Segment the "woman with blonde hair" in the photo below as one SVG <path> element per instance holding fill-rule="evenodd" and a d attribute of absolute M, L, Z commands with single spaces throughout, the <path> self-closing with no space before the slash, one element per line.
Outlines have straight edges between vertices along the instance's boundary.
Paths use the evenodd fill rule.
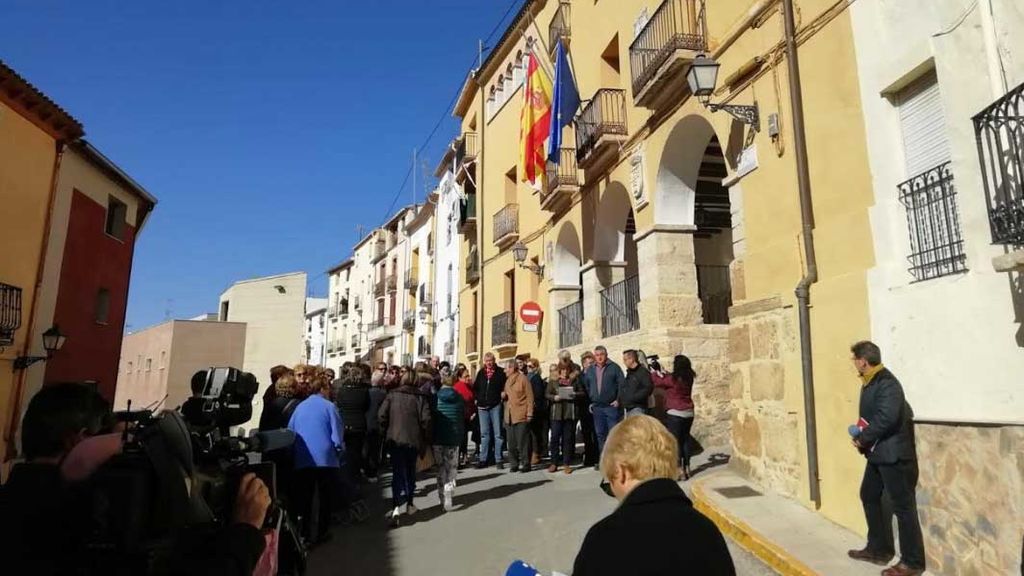
<path fill-rule="evenodd" d="M 714 523 L 697 511 L 678 484 L 678 442 L 658 420 L 645 414 L 627 417 L 611 430 L 601 456 L 601 469 L 620 505 L 614 512 L 596 524 L 588 531 L 574 564 L 573 576 L 610 576 L 624 574 L 643 574 L 651 576 L 673 576 L 684 571 L 691 574 L 734 576 L 735 570 L 724 538 Z"/>

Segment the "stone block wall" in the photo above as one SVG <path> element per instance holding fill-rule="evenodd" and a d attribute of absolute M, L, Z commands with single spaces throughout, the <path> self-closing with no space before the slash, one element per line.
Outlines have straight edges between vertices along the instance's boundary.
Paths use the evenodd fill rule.
<path fill-rule="evenodd" d="M 766 488 L 790 497 L 800 497 L 804 474 L 801 452 L 804 442 L 800 429 L 799 413 L 790 406 L 800 399 L 787 397 L 786 381 L 787 361 L 799 358 L 795 321 L 792 317 L 792 309 L 783 307 L 779 299 L 772 299 L 750 302 L 734 307 L 731 312 L 731 327 L 728 344 L 728 357 L 730 368 L 729 396 L 730 400 L 733 456 L 730 464 L 742 474 Z"/>
<path fill-rule="evenodd" d="M 929 571 L 937 575 L 973 575 L 1018 574 L 1021 569 L 1022 540 L 1024 536 L 1024 426 L 994 426 L 917 423 L 915 428 L 920 474 L 917 496 Z"/>

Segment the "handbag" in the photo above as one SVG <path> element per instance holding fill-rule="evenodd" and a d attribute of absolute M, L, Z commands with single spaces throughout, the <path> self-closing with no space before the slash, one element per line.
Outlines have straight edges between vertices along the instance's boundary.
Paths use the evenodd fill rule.
<path fill-rule="evenodd" d="M 416 467 L 416 472 L 418 473 L 430 470 L 434 467 L 435 463 L 433 452 L 434 451 L 427 449 L 424 454 L 418 457 Z"/>

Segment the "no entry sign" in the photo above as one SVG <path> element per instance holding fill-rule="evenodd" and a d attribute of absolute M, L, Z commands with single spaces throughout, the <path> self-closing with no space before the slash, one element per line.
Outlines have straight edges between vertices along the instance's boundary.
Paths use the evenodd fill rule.
<path fill-rule="evenodd" d="M 521 305 L 519 312 L 520 317 L 524 324 L 533 325 L 539 324 L 543 315 L 541 307 L 536 302 L 528 301 Z"/>

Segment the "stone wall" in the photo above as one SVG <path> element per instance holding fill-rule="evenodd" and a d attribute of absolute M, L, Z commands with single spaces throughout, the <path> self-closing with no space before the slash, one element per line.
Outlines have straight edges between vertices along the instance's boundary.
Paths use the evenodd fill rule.
<path fill-rule="evenodd" d="M 733 451 L 732 466 L 751 480 L 775 492 L 792 497 L 799 497 L 802 475 L 800 450 L 803 445 L 799 424 L 799 414 L 786 405 L 795 399 L 787 397 L 785 382 L 786 370 L 785 360 L 798 354 L 795 323 L 790 308 L 784 308 L 777 297 L 734 306 L 731 311 L 731 327 L 728 348 L 730 371 L 729 397 L 731 404 L 732 447 Z"/>
<path fill-rule="evenodd" d="M 929 571 L 937 575 L 974 575 L 1017 574 L 1021 569 L 1022 534 L 1024 530 L 1024 426 L 983 426 L 918 423 L 915 427 L 920 476 L 917 496 Z"/>

